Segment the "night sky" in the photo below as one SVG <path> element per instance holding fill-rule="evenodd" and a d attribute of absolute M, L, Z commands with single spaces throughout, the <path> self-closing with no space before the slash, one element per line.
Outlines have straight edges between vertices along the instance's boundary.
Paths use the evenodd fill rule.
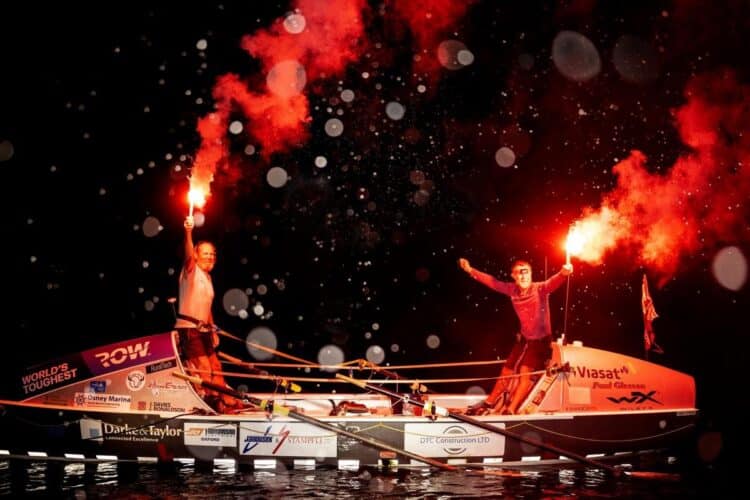
<path fill-rule="evenodd" d="M 515 258 L 529 259 L 537 280 L 556 272 L 566 259 L 562 241 L 575 220 L 594 234 L 588 249 L 576 258 L 573 278 L 552 296 L 553 329 L 587 345 L 643 357 L 640 278 L 646 273 L 659 317 L 653 324 L 663 353 L 650 359 L 695 375 L 708 426 L 728 424 L 719 396 L 745 371 L 750 295 L 746 284 L 750 182 L 750 76 L 748 61 L 750 6 L 747 2 L 511 2 L 303 0 L 296 2 L 203 2 L 158 6 L 136 2 L 4 7 L 0 51 L 0 164 L 6 272 L 3 321 L 6 344 L 18 343 L 10 364 L 22 367 L 78 350 L 168 330 L 175 320 L 167 298 L 176 296 L 189 177 L 213 179 L 194 236 L 216 242 L 220 257 L 214 273 L 216 323 L 242 337 L 262 326 L 272 332 L 279 349 L 311 360 L 336 361 L 337 348 L 346 360 L 366 357 L 385 364 L 497 359 L 508 354 L 517 323 L 509 300 L 471 280 L 456 264 L 459 256 L 506 281 Z M 495 367 L 432 374 L 444 378 L 495 374 Z M 226 339 L 226 351 L 243 355 Z M 443 385 L 437 391 L 463 390 Z"/>

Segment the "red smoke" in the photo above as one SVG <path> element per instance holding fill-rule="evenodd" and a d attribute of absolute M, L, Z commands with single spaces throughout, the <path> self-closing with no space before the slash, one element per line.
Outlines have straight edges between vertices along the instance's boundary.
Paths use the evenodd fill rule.
<path fill-rule="evenodd" d="M 276 152 L 285 150 L 307 138 L 307 130 L 304 125 L 308 120 L 308 99 L 302 94 L 280 95 L 269 92 L 258 93 L 250 91 L 237 75 L 227 73 L 218 79 L 213 91 L 213 96 L 216 101 L 217 112 L 208 116 L 220 116 L 223 127 L 220 131 L 222 137 L 226 135 L 228 118 L 231 111 L 239 111 L 247 118 L 246 129 L 250 135 L 262 145 L 262 153 L 266 156 Z M 226 147 L 225 141 L 219 141 L 221 146 Z M 199 126 L 202 137 L 207 137 L 203 133 Z"/>
<path fill-rule="evenodd" d="M 198 129 L 201 141 L 191 173 L 192 180 L 207 188 L 218 166 L 227 162 L 229 155 L 227 131 L 232 113 L 240 113 L 246 118 L 245 131 L 259 144 L 261 156 L 268 158 L 272 153 L 284 151 L 305 141 L 308 137 L 309 101 L 303 90 L 314 81 L 339 76 L 349 63 L 357 60 L 368 47 L 365 37 L 363 16 L 369 13 L 366 0 L 299 0 L 292 5 L 293 14 L 304 17 L 304 30 L 288 30 L 284 19 L 279 19 L 268 28 L 242 38 L 241 47 L 259 61 L 267 84 L 253 91 L 238 75 L 227 74 L 218 78 L 212 93 L 215 100 L 215 111 L 199 120 Z M 433 78 L 438 68 L 437 46 L 474 1 L 430 0 L 423 2 L 400 0 L 391 3 L 386 12 L 407 24 L 415 40 L 415 53 L 420 56 L 416 63 L 417 71 L 426 72 Z"/>
<path fill-rule="evenodd" d="M 268 29 L 243 38 L 242 47 L 254 57 L 260 59 L 266 72 L 276 63 L 286 60 L 296 60 L 304 66 L 310 80 L 329 77 L 341 72 L 348 63 L 357 59 L 363 50 L 364 25 L 362 17 L 366 2 L 362 0 L 298 0 L 294 9 L 306 19 L 306 27 L 304 31 L 295 35 L 289 34 L 283 26 L 283 19 L 278 20 Z"/>
<path fill-rule="evenodd" d="M 633 151 L 629 157 L 616 165 L 613 170 L 617 177 L 617 187 L 606 196 L 599 209 L 587 208 L 578 226 L 588 241 L 578 258 L 593 264 L 599 263 L 608 252 L 628 246 L 638 255 L 640 263 L 659 273 L 662 283 L 676 272 L 684 258 L 721 244 L 748 237 L 747 216 L 747 200 L 750 195 L 750 114 L 750 86 L 738 83 L 733 72 L 725 71 L 718 74 L 708 74 L 695 77 L 687 84 L 684 94 L 687 102 L 674 112 L 676 126 L 684 143 L 691 151 L 681 155 L 665 174 L 651 173 L 646 169 L 647 159 L 640 151 Z"/>
<path fill-rule="evenodd" d="M 199 120 L 198 129 L 201 141 L 190 177 L 211 180 L 217 167 L 229 157 L 227 133 L 231 114 L 239 112 L 247 118 L 245 129 L 252 138 L 259 143 L 261 154 L 266 158 L 273 153 L 283 151 L 305 140 L 308 134 L 306 125 L 309 121 L 309 101 L 303 93 L 304 87 L 312 81 L 339 75 L 348 63 L 357 59 L 365 46 L 363 42 L 364 25 L 362 19 L 365 0 L 299 0 L 293 6 L 294 12 L 304 17 L 305 29 L 299 33 L 290 33 L 284 26 L 284 19 L 279 19 L 268 29 L 242 38 L 241 46 L 252 56 L 260 60 L 267 84 L 260 89 L 252 90 L 237 75 L 227 74 L 218 78 L 212 93 L 215 100 L 215 111 Z"/>
<path fill-rule="evenodd" d="M 387 4 L 396 16 L 396 20 L 400 20 L 406 23 L 414 38 L 415 63 L 415 72 L 420 74 L 425 73 L 434 80 L 441 67 L 438 61 L 437 52 L 439 43 L 448 38 L 456 38 L 451 34 L 458 20 L 463 17 L 467 10 L 476 0 L 457 1 L 453 0 L 425 0 L 421 1 L 403 0 L 391 1 Z"/>

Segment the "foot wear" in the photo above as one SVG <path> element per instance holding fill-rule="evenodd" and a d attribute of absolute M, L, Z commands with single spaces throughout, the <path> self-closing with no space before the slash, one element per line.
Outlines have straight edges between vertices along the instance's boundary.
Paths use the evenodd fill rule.
<path fill-rule="evenodd" d="M 240 406 L 226 407 L 224 409 L 223 414 L 236 414 L 245 413 L 243 412 L 254 410 L 254 407 L 250 405 L 244 406 L 246 405 L 238 405 Z"/>
<path fill-rule="evenodd" d="M 486 401 L 482 401 L 469 406 L 466 410 L 464 414 L 470 416 L 480 416 L 489 414 L 493 407 L 494 406 Z"/>
<path fill-rule="evenodd" d="M 218 405 L 217 409 L 218 413 L 227 414 L 234 414 L 242 412 L 249 409 L 253 409 L 253 405 L 246 404 L 239 400 L 236 400 L 232 402 L 227 402 L 221 401 Z"/>
<path fill-rule="evenodd" d="M 215 395 L 207 395 L 203 398 L 205 403 L 209 405 L 214 411 L 221 413 L 220 406 L 224 406 L 223 405 L 221 398 Z"/>
<path fill-rule="evenodd" d="M 230 397 L 223 397 L 214 395 L 210 395 L 205 398 L 205 400 L 218 414 L 230 414 L 242 411 L 252 407 L 252 405 L 245 404 L 242 400 Z"/>

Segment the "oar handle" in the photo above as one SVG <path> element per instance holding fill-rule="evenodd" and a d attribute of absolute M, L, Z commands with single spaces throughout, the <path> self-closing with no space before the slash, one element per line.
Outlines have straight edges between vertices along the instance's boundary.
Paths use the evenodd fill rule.
<path fill-rule="evenodd" d="M 193 383 L 207 388 L 236 398 L 245 401 L 266 411 L 279 415 L 285 416 L 289 414 L 291 410 L 284 406 L 278 404 L 271 400 L 264 400 L 251 396 L 244 392 L 238 391 L 229 387 L 210 382 L 194 376 L 190 376 L 180 372 L 172 372 L 173 376 L 189 381 Z"/>
<path fill-rule="evenodd" d="M 336 378 L 344 380 L 350 383 L 363 389 L 368 389 L 368 384 L 364 381 L 346 376 L 340 373 L 336 373 L 335 376 Z"/>

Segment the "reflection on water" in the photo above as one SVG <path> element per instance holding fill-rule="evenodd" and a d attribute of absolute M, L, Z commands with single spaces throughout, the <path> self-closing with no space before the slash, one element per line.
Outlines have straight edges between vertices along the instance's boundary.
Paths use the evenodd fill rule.
<path fill-rule="evenodd" d="M 351 470 L 289 468 L 280 463 L 271 468 L 254 470 L 236 466 L 234 461 L 216 461 L 212 466 L 188 461 L 167 464 L 46 462 L 45 461 L 15 460 L 0 460 L 0 495 L 11 497 L 47 497 L 85 499 L 113 496 L 119 498 L 268 498 L 306 499 L 315 497 L 334 498 L 373 498 L 394 497 L 431 498 L 531 497 L 562 498 L 598 497 L 691 498 L 719 495 L 724 478 L 719 478 L 714 470 L 705 469 L 695 473 L 682 473 L 679 481 L 645 480 L 626 477 L 614 478 L 601 469 L 561 466 L 522 471 L 518 474 L 504 476 L 430 469 L 369 469 Z"/>
<path fill-rule="evenodd" d="M 27 479 L 24 490 L 24 493 L 40 492 L 46 490 L 47 474 L 47 466 L 46 462 L 41 462 L 33 461 L 28 464 L 27 471 Z M 54 471 L 50 469 L 50 479 L 52 479 Z"/>
<path fill-rule="evenodd" d="M 81 463 L 70 463 L 65 465 L 64 466 L 62 487 L 63 491 L 67 491 L 84 487 L 85 483 L 84 477 L 85 473 L 85 465 Z"/>

